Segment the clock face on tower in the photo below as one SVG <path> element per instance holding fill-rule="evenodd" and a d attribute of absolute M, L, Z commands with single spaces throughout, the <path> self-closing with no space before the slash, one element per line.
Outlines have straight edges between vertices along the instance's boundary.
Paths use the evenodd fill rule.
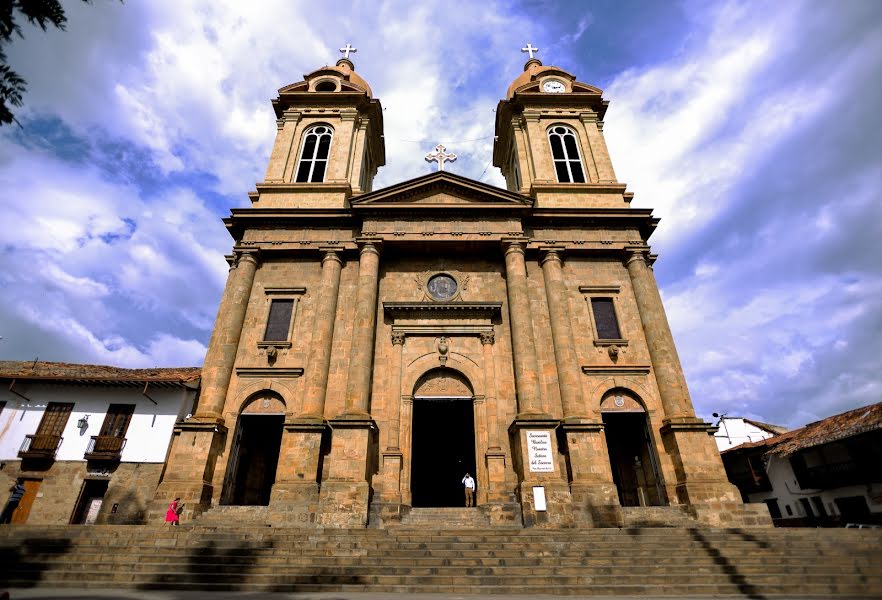
<path fill-rule="evenodd" d="M 543 83 L 542 89 L 546 92 L 551 93 L 563 93 L 566 89 L 564 83 L 560 81 L 556 80 L 548 80 Z"/>

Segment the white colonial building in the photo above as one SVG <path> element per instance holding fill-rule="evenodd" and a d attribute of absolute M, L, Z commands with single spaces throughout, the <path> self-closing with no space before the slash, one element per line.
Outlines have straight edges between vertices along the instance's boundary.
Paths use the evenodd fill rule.
<path fill-rule="evenodd" d="M 721 452 L 748 442 L 756 442 L 787 432 L 786 428 L 777 425 L 773 425 L 754 420 L 741 417 L 731 417 L 726 415 L 718 416 L 715 412 L 713 416 L 718 417 L 717 425 L 718 431 L 713 435 L 718 447 Z"/>
<path fill-rule="evenodd" d="M 146 517 L 146 504 L 161 478 L 174 425 L 192 411 L 199 390 L 200 368 L 152 369 L 125 369 L 106 366 L 40 362 L 4 362 L 0 363 L 0 485 L 5 491 L 18 479 L 25 485 L 26 494 L 13 518 L 13 523 L 143 523 Z"/>
<path fill-rule="evenodd" d="M 745 501 L 766 503 L 775 522 L 780 525 L 841 525 L 851 523 L 882 523 L 882 403 L 860 408 L 811 423 L 801 428 L 757 441 L 746 442 L 723 451 L 722 456 L 730 481 L 738 487 Z"/>

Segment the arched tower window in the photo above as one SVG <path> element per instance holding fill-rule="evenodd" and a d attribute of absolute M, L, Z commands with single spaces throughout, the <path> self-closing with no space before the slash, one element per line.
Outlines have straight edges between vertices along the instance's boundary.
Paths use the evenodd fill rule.
<path fill-rule="evenodd" d="M 574 132 L 568 127 L 558 125 L 549 129 L 548 134 L 558 182 L 565 183 L 585 183 L 585 177 L 579 151 L 577 138 Z"/>
<path fill-rule="evenodd" d="M 295 182 L 320 182 L 324 181 L 333 131 L 329 126 L 319 125 L 309 129 L 305 132 Z"/>

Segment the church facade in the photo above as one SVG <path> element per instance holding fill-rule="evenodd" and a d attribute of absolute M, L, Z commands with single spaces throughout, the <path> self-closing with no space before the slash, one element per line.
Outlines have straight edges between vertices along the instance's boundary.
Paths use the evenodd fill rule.
<path fill-rule="evenodd" d="M 173 497 L 182 497 L 191 517 L 227 506 L 264 506 L 278 523 L 324 527 L 394 526 L 404 516 L 423 507 L 464 506 L 462 479 L 469 472 L 477 482 L 475 509 L 499 526 L 594 527 L 623 525 L 623 508 L 679 506 L 700 523 L 732 526 L 770 522 L 764 506 L 745 505 L 727 479 L 708 424 L 696 418 L 653 273 L 654 257 L 647 242 L 657 223 L 649 210 L 629 207 L 632 196 L 616 178 L 602 132 L 607 103 L 599 89 L 580 82 L 568 72 L 531 58 L 497 107 L 493 162 L 505 175 L 507 190 L 442 171 L 373 191 L 372 180 L 385 161 L 382 106 L 347 57 L 281 89 L 273 104 L 279 126 L 264 180 L 250 195 L 252 207 L 233 210 L 225 222 L 234 242 L 229 274 L 202 373 L 202 391 L 194 415 L 177 422 L 164 475 L 152 505 L 159 514 Z"/>

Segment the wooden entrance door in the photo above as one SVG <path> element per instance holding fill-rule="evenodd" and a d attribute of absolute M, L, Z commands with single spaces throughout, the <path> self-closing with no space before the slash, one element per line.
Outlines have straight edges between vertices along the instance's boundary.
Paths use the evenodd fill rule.
<path fill-rule="evenodd" d="M 22 483 L 25 489 L 25 492 L 17 508 L 12 515 L 11 524 L 24 524 L 27 520 L 42 480 L 23 480 Z"/>

